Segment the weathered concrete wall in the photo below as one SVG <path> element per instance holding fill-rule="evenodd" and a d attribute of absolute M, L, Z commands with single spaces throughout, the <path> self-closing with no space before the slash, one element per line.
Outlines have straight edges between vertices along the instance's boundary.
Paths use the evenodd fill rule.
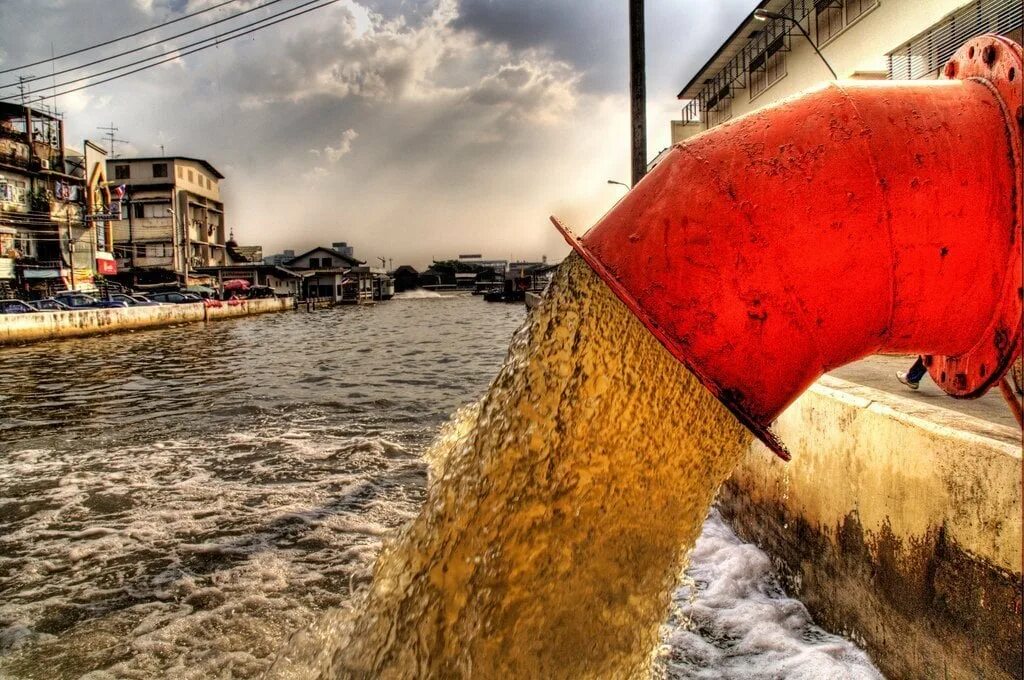
<path fill-rule="evenodd" d="M 256 314 L 289 310 L 293 308 L 293 298 L 245 299 L 235 306 L 224 303 L 222 307 L 205 307 L 202 303 L 177 305 L 146 306 L 110 309 L 87 309 L 49 313 L 0 315 L 0 345 L 33 342 L 51 339 L 83 336 L 212 320 L 231 318 Z"/>
<path fill-rule="evenodd" d="M 1020 678 L 1022 663 L 1021 590 L 1022 534 L 1021 432 L 826 376 L 782 415 L 776 428 L 793 453 L 793 461 L 785 465 L 758 443 L 725 486 L 719 499 L 722 510 L 741 536 L 762 546 L 775 560 L 791 593 L 799 597 L 825 628 L 848 635 L 864 646 L 889 679 Z"/>

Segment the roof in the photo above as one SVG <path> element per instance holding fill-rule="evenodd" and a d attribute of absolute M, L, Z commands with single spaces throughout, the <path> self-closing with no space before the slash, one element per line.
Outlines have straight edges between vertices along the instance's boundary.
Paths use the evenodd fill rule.
<path fill-rule="evenodd" d="M 213 166 L 207 160 L 191 157 L 175 156 L 169 157 L 161 157 L 107 158 L 107 163 L 144 162 L 151 162 L 180 160 L 194 162 L 203 166 L 218 179 L 224 179 L 224 176 Z"/>
<path fill-rule="evenodd" d="M 282 266 L 256 262 L 252 263 L 235 263 L 222 265 L 198 267 L 193 268 L 193 271 L 216 274 L 218 271 L 227 274 L 237 271 L 239 273 L 251 272 L 255 270 L 260 271 L 271 271 L 278 274 L 283 278 L 303 278 L 308 275 L 303 272 L 297 272 Z"/>
<path fill-rule="evenodd" d="M 713 76 L 726 66 L 729 62 L 749 40 L 751 33 L 758 32 L 764 28 L 764 23 L 754 19 L 754 12 L 759 9 L 768 9 L 776 12 L 789 3 L 785 0 L 760 0 L 740 24 L 718 49 L 698 71 L 677 95 L 678 99 L 694 99 L 704 86 L 704 81 L 709 73 Z"/>
<path fill-rule="evenodd" d="M 294 257 L 286 261 L 286 264 L 291 264 L 318 251 L 325 252 L 335 257 L 341 258 L 344 261 L 348 262 L 349 265 L 354 266 L 365 264 L 365 262 L 344 254 L 331 248 L 323 247 L 316 247 L 312 249 Z"/>

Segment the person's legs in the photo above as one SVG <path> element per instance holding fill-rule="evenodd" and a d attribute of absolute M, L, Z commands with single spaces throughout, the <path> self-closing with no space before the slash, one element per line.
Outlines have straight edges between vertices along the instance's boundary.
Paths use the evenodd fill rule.
<path fill-rule="evenodd" d="M 920 380 L 927 372 L 922 356 L 918 356 L 916 360 L 909 370 L 905 373 L 897 371 L 896 376 L 899 381 L 914 390 L 918 389 Z"/>
<path fill-rule="evenodd" d="M 915 382 L 919 382 L 927 372 L 927 369 L 924 364 L 922 356 L 918 356 L 918 357 L 908 372 L 907 377 L 908 381 Z"/>

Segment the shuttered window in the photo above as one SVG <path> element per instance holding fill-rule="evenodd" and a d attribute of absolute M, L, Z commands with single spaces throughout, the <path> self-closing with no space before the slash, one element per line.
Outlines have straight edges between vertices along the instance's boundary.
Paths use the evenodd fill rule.
<path fill-rule="evenodd" d="M 971 38 L 984 33 L 1015 34 L 1019 37 L 1024 11 L 1020 0 L 976 0 L 939 22 L 929 30 L 909 41 L 889 54 L 889 78 L 894 79 L 917 79 L 933 77 L 961 46 Z"/>

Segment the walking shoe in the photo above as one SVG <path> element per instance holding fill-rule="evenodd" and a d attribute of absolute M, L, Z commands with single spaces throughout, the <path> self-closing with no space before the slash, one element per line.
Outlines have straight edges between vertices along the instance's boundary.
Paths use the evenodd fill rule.
<path fill-rule="evenodd" d="M 919 387 L 919 382 L 914 382 L 909 380 L 906 372 L 896 372 L 896 376 L 899 382 L 905 385 L 913 390 L 917 390 Z"/>

